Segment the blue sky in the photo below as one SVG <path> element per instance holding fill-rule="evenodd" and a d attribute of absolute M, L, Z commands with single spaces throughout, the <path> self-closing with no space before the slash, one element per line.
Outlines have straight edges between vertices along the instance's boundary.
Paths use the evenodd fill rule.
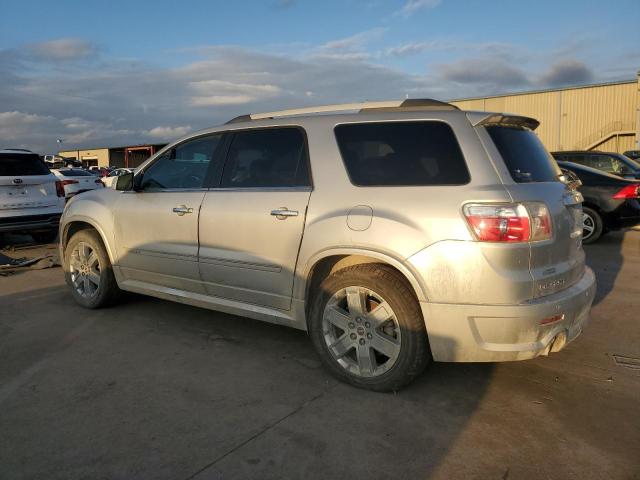
<path fill-rule="evenodd" d="M 0 1 L 0 139 L 4 145 L 50 151 L 58 137 L 68 147 L 164 141 L 193 130 L 212 125 L 238 114 L 266 109 L 370 99 L 420 97 L 446 99 L 633 78 L 640 67 L 640 1 L 543 1 L 531 2 L 431 0 L 372 0 L 322 1 L 282 0 L 218 2 L 208 1 Z"/>

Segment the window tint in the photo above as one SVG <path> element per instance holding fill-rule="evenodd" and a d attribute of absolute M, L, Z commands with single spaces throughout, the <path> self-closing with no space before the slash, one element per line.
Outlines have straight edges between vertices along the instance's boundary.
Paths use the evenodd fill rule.
<path fill-rule="evenodd" d="M 585 156 L 583 164 L 587 166 L 613 174 L 617 175 L 633 173 L 633 170 L 624 162 L 620 159 L 609 155 L 597 154 Z"/>
<path fill-rule="evenodd" d="M 222 180 L 222 187 L 285 187 L 310 186 L 307 157 L 303 132 L 297 128 L 276 128 L 239 132 L 234 135 L 227 157 Z"/>
<path fill-rule="evenodd" d="M 335 128 L 336 138 L 349 176 L 352 183 L 359 186 L 399 186 L 456 185 L 468 183 L 470 178 L 464 158 L 451 127 L 441 122 L 387 122 L 383 123 L 349 124 L 340 125 Z"/>
<path fill-rule="evenodd" d="M 59 172 L 63 175 L 67 177 L 76 177 L 87 176 L 91 177 L 95 176 L 91 173 L 83 170 L 77 169 L 73 169 L 75 170 L 59 170 Z"/>
<path fill-rule="evenodd" d="M 150 190 L 200 188 L 204 187 L 207 173 L 211 164 L 219 162 L 219 158 L 213 159 L 222 135 L 212 135 L 191 140 L 181 144 L 166 152 L 159 158 L 154 161 L 152 165 L 145 170 L 142 182 L 142 190 Z"/>
<path fill-rule="evenodd" d="M 49 175 L 50 171 L 37 154 L 22 154 L 0 153 L 0 176 L 20 176 L 43 175 Z"/>
<path fill-rule="evenodd" d="M 496 126 L 486 127 L 514 181 L 518 183 L 558 181 L 558 177 L 561 173 L 556 163 L 533 131 L 514 127 Z"/>

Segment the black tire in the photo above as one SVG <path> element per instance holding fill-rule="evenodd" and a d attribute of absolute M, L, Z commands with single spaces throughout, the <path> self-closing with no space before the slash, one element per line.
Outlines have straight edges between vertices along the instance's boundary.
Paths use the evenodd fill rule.
<path fill-rule="evenodd" d="M 58 234 L 58 229 L 49 230 L 36 232 L 31 232 L 30 234 L 35 242 L 44 244 L 53 243 L 56 241 Z"/>
<path fill-rule="evenodd" d="M 342 269 L 329 276 L 322 281 L 312 300 L 309 321 L 309 332 L 312 342 L 324 365 L 336 378 L 357 387 L 382 392 L 397 391 L 409 383 L 424 370 L 431 358 L 424 321 L 418 301 L 411 287 L 403 276 L 393 269 L 381 264 L 361 264 Z M 400 350 L 394 364 L 385 372 L 373 377 L 367 377 L 354 374 L 343 367 L 329 349 L 323 329 L 323 313 L 328 302 L 334 294 L 342 289 L 353 286 L 362 287 L 378 293 L 388 303 L 395 314 L 401 335 Z"/>
<path fill-rule="evenodd" d="M 117 285 L 111 264 L 108 255 L 101 238 L 95 230 L 91 229 L 86 229 L 78 232 L 71 237 L 64 249 L 64 264 L 65 279 L 67 283 L 71 288 L 72 294 L 77 303 L 86 308 L 95 309 L 110 306 L 116 303 L 120 299 L 122 292 Z M 91 296 L 83 296 L 75 287 L 73 283 L 71 268 L 71 263 L 72 253 L 81 241 L 88 244 L 93 251 L 97 255 L 99 267 L 99 285 Z"/>
<path fill-rule="evenodd" d="M 591 223 L 589 224 L 594 228 L 590 235 L 585 236 L 584 234 L 585 230 L 583 228 L 583 244 L 590 244 L 594 243 L 602 236 L 603 232 L 603 222 L 602 218 L 598 212 L 588 207 L 583 207 L 583 213 L 587 218 L 584 220 Z"/>

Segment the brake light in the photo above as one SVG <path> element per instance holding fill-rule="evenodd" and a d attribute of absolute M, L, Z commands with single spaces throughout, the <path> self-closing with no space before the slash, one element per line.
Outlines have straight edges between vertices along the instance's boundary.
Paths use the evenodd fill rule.
<path fill-rule="evenodd" d="M 467 221 L 477 240 L 485 242 L 517 242 L 538 241 L 552 238 L 552 224 L 549 211 L 545 204 L 537 202 L 532 202 L 525 204 L 468 204 L 464 206 L 463 211 Z"/>
<path fill-rule="evenodd" d="M 58 197 L 65 197 L 64 186 L 63 182 L 61 181 L 56 181 L 55 184 L 56 189 L 56 193 Z"/>
<path fill-rule="evenodd" d="M 78 184 L 80 182 L 76 180 L 62 180 L 61 182 L 63 186 L 74 184 Z"/>
<path fill-rule="evenodd" d="M 640 185 L 635 184 L 629 185 L 624 187 L 612 197 L 615 199 L 632 199 L 640 197 Z"/>

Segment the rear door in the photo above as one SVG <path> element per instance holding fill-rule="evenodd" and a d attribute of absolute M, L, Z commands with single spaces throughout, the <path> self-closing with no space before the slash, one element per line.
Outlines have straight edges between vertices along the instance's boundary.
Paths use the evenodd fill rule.
<path fill-rule="evenodd" d="M 581 240 L 582 224 L 581 197 L 570 189 L 557 178 L 562 172 L 534 132 L 524 127 L 495 125 L 485 127 L 496 150 L 495 154 L 501 158 L 496 163 L 497 168 L 506 168 L 506 172 L 502 175 L 506 187 L 515 202 L 543 202 L 549 210 L 552 222 L 552 239 L 531 242 L 530 269 L 533 281 L 532 297 L 535 298 L 554 293 L 570 286 L 579 280 L 584 272 L 585 258 Z"/>
<path fill-rule="evenodd" d="M 57 179 L 48 169 L 36 154 L 2 152 L 0 156 L 0 215 L 4 217 L 23 215 L 34 215 L 50 213 L 60 213 L 63 207 L 63 201 L 57 196 L 55 183 Z"/>
<path fill-rule="evenodd" d="M 199 255 L 200 274 L 209 295 L 287 310 L 290 309 L 295 266 L 303 232 L 307 207 L 311 191 L 311 184 L 305 135 L 301 129 L 293 127 L 279 127 L 243 131 L 232 134 L 220 186 L 207 191 L 200 212 L 199 235 L 200 244 Z"/>

